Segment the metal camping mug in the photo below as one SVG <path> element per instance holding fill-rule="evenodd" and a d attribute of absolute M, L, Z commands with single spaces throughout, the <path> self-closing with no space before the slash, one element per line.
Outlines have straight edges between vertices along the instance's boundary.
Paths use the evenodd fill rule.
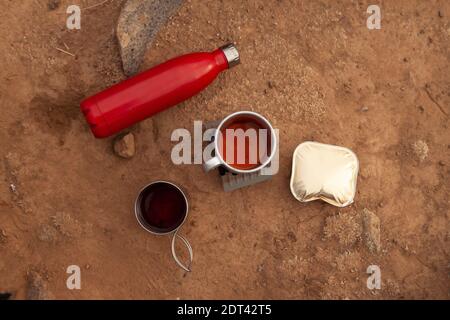
<path fill-rule="evenodd" d="M 245 174 L 257 172 L 269 165 L 269 164 L 273 159 L 276 153 L 277 145 L 277 137 L 274 129 L 268 120 L 260 114 L 250 111 L 240 111 L 231 114 L 221 121 L 215 130 L 214 137 L 214 151 L 215 155 L 210 159 L 205 161 L 203 165 L 204 171 L 207 172 L 221 166 L 228 170 L 230 172 L 237 174 Z M 242 122 L 253 122 L 258 125 L 259 129 L 264 129 L 270 132 L 270 155 L 266 155 L 265 159 L 256 167 L 249 169 L 243 169 L 235 168 L 225 161 L 223 155 L 219 152 L 220 148 L 219 144 L 221 140 L 222 130 L 227 130 L 230 124 Z"/>
<path fill-rule="evenodd" d="M 193 251 L 191 246 L 187 239 L 178 233 L 181 227 L 187 219 L 188 213 L 188 201 L 185 193 L 176 185 L 170 182 L 164 181 L 155 181 L 142 188 L 135 202 L 135 215 L 141 227 L 151 234 L 159 236 L 172 234 L 171 250 L 174 259 L 179 266 L 185 271 L 190 272 L 193 259 Z M 148 202 L 143 205 L 152 206 L 151 201 L 156 202 L 156 207 L 154 204 L 152 210 L 169 210 L 167 206 L 173 206 L 178 200 L 180 210 L 179 219 L 169 228 L 163 229 L 149 222 L 148 212 L 143 212 L 142 208 L 143 202 Z M 184 244 L 188 250 L 189 256 L 189 261 L 186 266 L 179 259 L 176 253 L 175 243 L 177 239 L 180 239 Z M 165 188 L 166 195 L 162 194 L 161 191 L 159 196 L 155 190 L 153 193 L 152 189 L 158 189 Z M 176 197 L 179 199 L 167 198 L 172 192 L 172 197 Z M 158 208 L 158 205 L 163 206 Z"/>

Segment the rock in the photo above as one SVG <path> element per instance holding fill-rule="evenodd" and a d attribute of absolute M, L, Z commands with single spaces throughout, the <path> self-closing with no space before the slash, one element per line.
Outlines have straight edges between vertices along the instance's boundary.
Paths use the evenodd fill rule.
<path fill-rule="evenodd" d="M 369 109 L 367 106 L 363 106 L 361 109 L 362 112 L 366 112 L 370 110 Z"/>
<path fill-rule="evenodd" d="M 46 281 L 43 279 L 41 275 L 34 271 L 30 271 L 28 275 L 27 291 L 26 296 L 27 300 L 50 300 L 53 298 L 53 294 L 50 292 L 48 290 Z"/>
<path fill-rule="evenodd" d="M 135 154 L 136 151 L 134 134 L 130 133 L 116 139 L 114 143 L 114 152 L 119 156 L 123 158 L 128 159 L 132 158 Z"/>
<path fill-rule="evenodd" d="M 423 162 L 428 156 L 429 148 L 425 141 L 421 140 L 418 140 L 412 144 L 412 148 L 414 153 L 419 159 L 420 162 Z"/>
<path fill-rule="evenodd" d="M 379 217 L 368 209 L 363 209 L 362 217 L 363 227 L 363 232 L 365 243 L 370 252 L 379 252 L 381 248 L 380 231 L 380 221 Z"/>
<path fill-rule="evenodd" d="M 132 76 L 138 72 L 148 45 L 152 42 L 160 28 L 178 8 L 182 4 L 182 0 L 128 0 L 124 5 L 120 14 L 116 31 L 117 38 L 119 43 L 123 66 L 124 71 L 127 76 Z"/>
<path fill-rule="evenodd" d="M 15 184 L 11 183 L 10 185 L 10 189 L 12 193 L 17 193 L 17 188 Z"/>

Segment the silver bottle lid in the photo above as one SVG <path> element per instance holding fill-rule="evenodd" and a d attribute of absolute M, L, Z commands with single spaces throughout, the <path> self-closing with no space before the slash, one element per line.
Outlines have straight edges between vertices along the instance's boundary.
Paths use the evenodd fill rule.
<path fill-rule="evenodd" d="M 235 45 L 231 43 L 220 48 L 223 52 L 228 62 L 229 68 L 231 68 L 239 64 L 240 64 L 240 56 L 238 51 Z"/>

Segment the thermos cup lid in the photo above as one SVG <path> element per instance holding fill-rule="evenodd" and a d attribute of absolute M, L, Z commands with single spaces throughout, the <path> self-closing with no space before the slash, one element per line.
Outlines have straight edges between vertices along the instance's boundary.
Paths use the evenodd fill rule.
<path fill-rule="evenodd" d="M 240 64 L 240 56 L 238 51 L 235 45 L 231 43 L 228 44 L 220 48 L 223 52 L 228 62 L 229 69 L 230 68 L 231 68 L 239 64 Z"/>

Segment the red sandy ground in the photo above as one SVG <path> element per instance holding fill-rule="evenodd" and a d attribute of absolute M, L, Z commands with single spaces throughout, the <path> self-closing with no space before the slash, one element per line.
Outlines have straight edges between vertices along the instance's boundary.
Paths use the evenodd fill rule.
<path fill-rule="evenodd" d="M 0 291 L 11 291 L 18 300 L 27 296 L 27 273 L 34 271 L 43 276 L 42 290 L 59 299 L 140 298 L 278 298 L 349 299 L 449 298 L 449 258 L 450 78 L 449 73 L 450 1 L 382 1 L 382 30 L 370 31 L 366 27 L 368 1 L 187 1 L 159 35 L 146 56 L 143 69 L 185 52 L 214 49 L 233 39 L 242 54 L 242 65 L 224 74 L 202 94 L 131 129 L 137 139 L 137 154 L 132 160 L 122 160 L 112 153 L 112 139 L 97 140 L 91 135 L 78 106 L 80 100 L 124 78 L 114 32 L 121 1 L 112 1 L 82 13 L 82 31 L 68 31 L 65 27 L 66 7 L 74 1 L 63 1 L 57 9 L 49 11 L 46 1 L 3 1 L 0 16 L 0 144 L 2 152 L 0 198 Z M 272 181 L 231 193 L 223 193 L 216 173 L 204 174 L 200 166 L 174 166 L 170 160 L 172 131 L 176 128 L 192 129 L 194 120 L 211 121 L 243 108 L 263 113 L 280 131 L 280 172 Z M 361 167 L 355 204 L 342 210 L 320 202 L 301 204 L 292 197 L 289 188 L 291 157 L 296 146 L 307 139 L 349 147 L 359 156 Z M 132 211 L 135 195 L 144 184 L 161 178 L 181 184 L 189 194 L 191 207 L 189 219 L 182 231 L 194 245 L 194 272 L 185 275 L 171 259 L 168 237 L 153 237 L 139 228 Z M 327 218 L 342 213 L 344 218 L 359 214 L 366 207 L 381 218 L 381 252 L 370 253 L 358 235 L 347 241 L 346 222 L 334 235 L 324 234 Z M 74 263 L 82 268 L 82 291 L 69 291 L 66 287 L 66 267 Z M 366 268 L 373 263 L 381 267 L 382 290 L 371 291 L 366 288 Z M 64 42 L 76 58 L 57 51 L 54 47 L 65 48 Z M 79 3 L 83 8 L 96 3 L 92 0 Z"/>

